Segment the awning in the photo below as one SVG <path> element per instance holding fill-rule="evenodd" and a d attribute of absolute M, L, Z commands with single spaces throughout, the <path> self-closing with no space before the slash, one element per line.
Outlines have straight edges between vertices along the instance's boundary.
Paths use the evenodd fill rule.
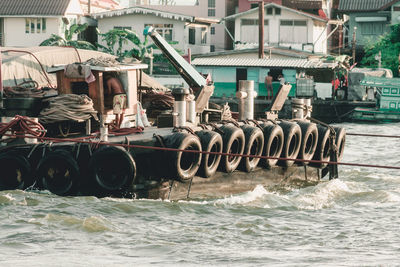
<path fill-rule="evenodd" d="M 356 17 L 355 20 L 357 22 L 382 22 L 387 21 L 387 17 L 386 16 L 384 17 Z"/>

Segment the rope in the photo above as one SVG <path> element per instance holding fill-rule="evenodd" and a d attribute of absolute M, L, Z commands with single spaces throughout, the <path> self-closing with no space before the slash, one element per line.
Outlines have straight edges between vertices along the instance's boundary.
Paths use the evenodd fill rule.
<path fill-rule="evenodd" d="M 379 137 L 392 138 L 400 138 L 400 136 L 390 135 L 385 135 L 371 134 L 367 134 L 351 133 L 346 133 L 346 135 L 357 136 L 375 137 Z"/>
<path fill-rule="evenodd" d="M 133 145 L 113 143 L 105 142 L 101 141 L 95 142 L 92 140 L 87 140 L 67 138 L 59 139 L 61 138 L 40 137 L 39 140 L 44 141 L 50 141 L 54 143 L 71 142 L 75 142 L 80 143 L 102 145 L 113 146 L 129 148 L 133 148 L 148 149 L 162 151 L 167 151 L 180 152 L 193 153 L 208 154 L 225 156 L 240 157 L 249 158 L 272 159 L 300 162 L 318 163 L 334 165 L 354 166 L 359 167 L 379 168 L 388 169 L 393 169 L 400 170 L 400 167 L 394 166 L 377 165 L 353 163 L 328 161 L 312 160 L 297 159 L 276 157 L 264 156 L 253 155 L 237 154 L 230 153 L 201 151 L 180 149 L 162 147 L 158 147 L 139 145 Z M 19 135 L 18 138 L 37 138 L 31 136 Z M 4 136 L 11 136 L 13 135 L 4 134 Z"/>
<path fill-rule="evenodd" d="M 51 98 L 49 100 L 45 100 L 49 102 L 49 107 L 41 111 L 39 115 L 39 119 L 41 123 L 46 124 L 63 121 L 72 120 L 80 122 L 85 121 L 93 117 L 98 121 L 97 115 L 97 111 L 93 107 L 93 102 L 88 96 L 84 95 L 67 94 Z"/>
<path fill-rule="evenodd" d="M 15 137 L 15 135 L 20 136 L 35 137 L 35 138 L 39 137 L 43 137 L 45 135 L 46 131 L 43 126 L 39 123 L 27 117 L 17 115 L 8 123 L 0 123 L 0 136 L 9 136 L 5 133 L 7 132 L 11 132 L 12 133 L 11 137 Z"/>
<path fill-rule="evenodd" d="M 9 98 L 14 97 L 27 97 L 42 98 L 45 94 L 43 90 L 39 89 L 39 85 L 37 82 L 32 80 L 33 81 L 25 81 L 15 86 L 9 87 L 4 87 L 4 95 Z M 28 87 L 22 86 L 26 84 L 30 85 L 32 86 Z"/>

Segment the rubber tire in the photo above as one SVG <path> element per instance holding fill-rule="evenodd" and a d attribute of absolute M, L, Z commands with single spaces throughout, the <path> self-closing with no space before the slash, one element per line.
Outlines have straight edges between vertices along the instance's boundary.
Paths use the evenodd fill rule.
<path fill-rule="evenodd" d="M 170 151 L 166 152 L 166 159 L 168 159 L 166 164 L 167 172 L 166 171 L 167 178 L 175 179 L 179 181 L 184 182 L 188 181 L 194 177 L 198 170 L 200 166 L 202 157 L 201 151 L 201 143 L 199 138 L 195 135 L 181 132 L 177 132 L 172 135 L 165 138 L 165 143 L 166 147 L 171 148 L 182 150 L 194 150 L 199 151 L 199 153 L 176 151 Z"/>
<path fill-rule="evenodd" d="M 197 131 L 196 134 L 200 139 L 201 144 L 202 148 L 202 151 L 209 152 L 215 152 L 222 153 L 223 143 L 221 135 L 215 132 L 207 130 Z M 198 170 L 197 175 L 201 177 L 206 178 L 213 176 L 217 170 L 221 159 L 221 155 L 211 154 L 202 154 L 202 158 L 200 166 Z"/>
<path fill-rule="evenodd" d="M 0 190 L 9 190 L 24 189 L 32 185 L 33 183 L 32 175 L 31 170 L 31 166 L 27 159 L 23 156 L 19 154 L 12 152 L 4 153 L 0 154 L 0 168 L 1 172 L 0 179 Z"/>
<path fill-rule="evenodd" d="M 241 126 L 245 136 L 245 146 L 243 154 L 246 155 L 261 156 L 263 152 L 264 144 L 264 135 L 260 128 L 245 124 Z M 240 162 L 239 169 L 248 172 L 252 172 L 257 166 L 260 160 L 260 157 L 243 157 Z"/>
<path fill-rule="evenodd" d="M 284 134 L 282 128 L 278 125 L 272 123 L 262 124 L 264 135 L 264 143 L 263 156 L 271 157 L 275 158 L 279 158 L 282 152 L 284 141 Z M 262 159 L 261 162 L 262 166 L 269 169 L 276 165 L 279 159 Z"/>
<path fill-rule="evenodd" d="M 112 146 L 104 146 L 95 151 L 89 161 L 89 173 L 91 181 L 102 190 L 108 193 L 116 192 L 119 193 L 129 189 L 136 176 L 136 164 L 131 154 L 122 147 Z"/>
<path fill-rule="evenodd" d="M 223 132 L 222 138 L 223 140 L 223 153 L 236 154 L 243 154 L 244 149 L 245 145 L 245 138 L 243 130 L 234 126 L 226 124 L 220 127 Z M 241 160 L 241 156 L 231 156 L 223 155 L 219 167 L 219 168 L 226 173 L 230 173 L 236 170 Z"/>
<path fill-rule="evenodd" d="M 336 136 L 335 143 L 338 149 L 338 157 L 337 161 L 339 162 L 343 159 L 345 143 L 346 139 L 346 132 L 345 128 L 339 127 L 334 127 L 334 128 L 336 132 Z"/>
<path fill-rule="evenodd" d="M 281 126 L 284 133 L 284 142 L 282 152 L 280 157 L 290 159 L 297 159 L 300 149 L 302 137 L 300 126 L 293 122 L 283 121 L 279 124 Z M 288 160 L 279 160 L 277 165 L 284 167 L 289 167 L 293 165 L 296 161 Z"/>
<path fill-rule="evenodd" d="M 330 132 L 329 128 L 325 127 L 326 126 L 317 125 L 318 135 L 318 140 L 316 148 L 316 150 L 312 159 L 312 160 L 323 161 L 328 161 L 330 160 L 329 149 L 330 145 L 329 144 L 329 140 Z M 309 165 L 313 167 L 320 168 L 324 168 L 328 165 L 325 163 L 317 163 L 311 162 Z"/>
<path fill-rule="evenodd" d="M 49 190 L 51 193 L 62 196 L 75 195 L 77 191 L 79 179 L 80 179 L 80 172 L 78 164 L 74 158 L 69 151 L 62 149 L 49 152 L 45 157 L 40 160 L 37 167 L 36 176 L 39 183 L 45 189 Z"/>
<path fill-rule="evenodd" d="M 318 141 L 318 132 L 317 125 L 314 123 L 305 122 L 301 121 L 296 122 L 300 126 L 302 133 L 302 140 L 298 157 L 298 159 L 308 160 L 312 159 L 315 153 Z M 310 163 L 308 162 L 296 162 L 297 165 L 301 165 L 302 166 L 307 165 Z"/>

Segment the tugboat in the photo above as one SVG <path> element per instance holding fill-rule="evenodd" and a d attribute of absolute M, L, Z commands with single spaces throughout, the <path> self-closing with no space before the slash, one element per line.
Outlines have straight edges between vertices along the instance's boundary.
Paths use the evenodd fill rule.
<path fill-rule="evenodd" d="M 351 115 L 352 120 L 356 121 L 367 122 L 376 122 L 380 123 L 395 122 L 400 122 L 400 78 L 370 77 L 365 77 L 361 82 L 360 80 L 360 85 L 365 86 L 370 95 L 376 95 L 376 107 L 370 108 L 355 108 Z"/>
<path fill-rule="evenodd" d="M 329 172 L 329 178 L 337 178 L 337 164 L 327 164 L 342 160 L 345 142 L 345 132 L 343 128 L 314 123 L 310 118 L 311 104 L 303 98 L 293 101 L 293 120 L 280 120 L 278 115 L 292 87 L 288 84 L 282 85 L 263 118 L 254 119 L 254 99 L 256 95 L 253 81 L 240 81 L 237 96 L 240 108 L 238 121 L 233 119 L 220 110 L 210 109 L 208 103 L 214 89 L 212 82 L 206 79 L 178 54 L 153 28 L 145 28 L 145 35 L 149 35 L 189 85 L 191 89 L 179 88 L 172 90 L 174 101 L 173 111 L 160 117 L 157 121 L 157 127 L 150 126 L 139 101 L 138 86 L 141 70 L 148 67 L 142 63 L 99 65 L 93 62 L 53 66 L 46 71 L 57 74 L 57 96 L 42 99 L 42 107 L 38 116 L 31 118 L 18 115 L 11 117 L 4 109 L 0 131 L 1 140 L 0 153 L 0 190 L 7 190 L 36 188 L 46 190 L 61 196 L 83 195 L 168 199 L 219 197 L 251 190 L 257 185 L 270 186 L 301 181 L 307 183 L 317 182 Z M 106 94 L 104 79 L 107 75 L 117 78 L 126 90 L 127 106 L 121 124 L 123 128 L 113 127 L 115 117 L 111 106 L 112 96 Z"/>

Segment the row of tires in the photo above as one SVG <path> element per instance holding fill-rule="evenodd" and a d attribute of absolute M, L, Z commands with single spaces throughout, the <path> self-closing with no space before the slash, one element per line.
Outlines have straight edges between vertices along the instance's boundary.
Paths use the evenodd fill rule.
<path fill-rule="evenodd" d="M 284 121 L 273 123 L 268 121 L 249 124 L 236 125 L 226 124 L 218 127 L 218 131 L 204 130 L 199 131 L 194 134 L 179 132 L 165 138 L 165 147 L 187 151 L 161 152 L 164 164 L 163 174 L 182 181 L 189 180 L 195 175 L 206 178 L 213 176 L 217 170 L 229 173 L 239 169 L 246 172 L 251 172 L 259 165 L 268 168 L 275 166 L 289 167 L 294 164 L 301 165 L 310 165 L 317 168 L 324 168 L 327 164 L 318 161 L 329 161 L 330 157 L 329 128 L 311 123 L 301 121 L 297 122 Z M 335 144 L 338 149 L 338 160 L 342 160 L 345 141 L 345 128 L 335 127 L 336 135 Z M 202 151 L 202 153 L 193 153 L 193 151 Z M 297 159 L 306 161 L 295 161 Z"/>
<path fill-rule="evenodd" d="M 43 144 L 39 146 L 24 148 L 20 148 L 0 153 L 0 190 L 24 189 L 31 187 L 48 190 L 56 195 L 73 195 L 78 194 L 102 196 L 113 195 L 120 195 L 132 191 L 133 185 L 154 181 L 161 181 L 165 178 L 186 181 L 192 179 L 195 175 L 206 178 L 212 177 L 217 170 L 229 173 L 239 169 L 246 172 L 251 172 L 259 165 L 265 168 L 270 168 L 276 165 L 288 167 L 294 164 L 304 165 L 308 162 L 296 162 L 292 159 L 324 161 L 329 161 L 330 151 L 329 139 L 330 133 L 328 128 L 311 123 L 282 121 L 278 123 L 262 122 L 254 124 L 225 124 L 213 130 L 201 130 L 194 133 L 179 132 L 157 139 L 155 145 L 180 150 L 170 151 L 148 150 L 140 152 L 133 150 L 129 151 L 122 147 L 116 146 L 103 146 L 97 149 L 92 149 L 90 145 L 66 145 L 54 147 L 49 147 Z M 338 149 L 338 160 L 342 159 L 345 140 L 345 129 L 335 127 L 336 133 L 335 143 Z M 312 161 L 311 166 L 323 169 L 327 164 Z"/>

